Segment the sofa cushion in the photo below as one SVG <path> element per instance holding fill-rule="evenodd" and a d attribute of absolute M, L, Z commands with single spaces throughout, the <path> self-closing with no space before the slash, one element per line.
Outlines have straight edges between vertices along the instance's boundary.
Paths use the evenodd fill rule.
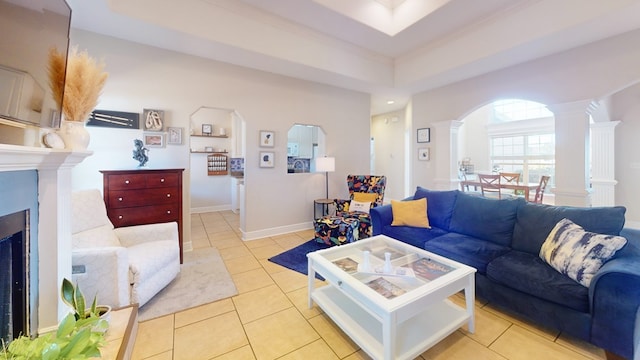
<path fill-rule="evenodd" d="M 417 200 L 409 200 L 401 201 L 391 200 L 391 202 L 393 217 L 392 226 L 410 226 L 415 227 L 430 228 L 430 226 L 427 215 L 427 198 L 422 198 Z"/>
<path fill-rule="evenodd" d="M 512 249 L 527 252 L 533 255 L 537 256 L 543 243 L 556 224 L 565 217 L 582 227 L 587 231 L 607 235 L 618 235 L 624 226 L 626 209 L 622 206 L 608 207 L 594 207 L 586 208 L 563 206 L 554 206 L 530 203 L 526 203 L 518 208 L 516 221 L 513 233 Z"/>
<path fill-rule="evenodd" d="M 428 205 L 428 217 L 430 225 L 446 230 L 449 230 L 451 220 L 455 201 L 459 192 L 458 190 L 440 191 L 429 190 L 418 186 L 413 198 L 415 200 L 426 197 Z"/>
<path fill-rule="evenodd" d="M 487 241 L 474 238 L 466 235 L 454 233 L 449 233 L 442 236 L 427 241 L 424 246 L 425 250 L 435 253 L 476 268 L 478 272 L 482 274 L 486 273 L 486 267 L 492 260 L 510 251 L 508 247 L 497 244 Z"/>
<path fill-rule="evenodd" d="M 407 226 L 398 226 L 384 225 L 380 233 L 399 240 L 422 249 L 424 246 L 425 242 L 434 238 L 447 234 L 447 231 L 433 226 L 430 228 L 422 228 Z"/>
<path fill-rule="evenodd" d="M 578 225 L 567 219 L 562 219 L 553 229 L 542 246 L 539 255 L 544 261 L 560 272 L 586 287 L 589 287 L 592 278 L 605 262 L 612 258 L 618 250 L 624 246 L 627 241 L 623 236 L 605 235 L 588 232 Z"/>
<path fill-rule="evenodd" d="M 537 256 L 518 251 L 511 251 L 491 261 L 487 268 L 487 277 L 491 280 L 530 295 L 571 308 L 577 311 L 589 313 L 589 306 L 588 289 L 556 271 Z"/>
<path fill-rule="evenodd" d="M 504 246 L 510 246 L 512 240 L 513 230 L 519 205 L 524 203 L 524 199 L 503 199 L 501 200 L 491 199 L 460 193 L 457 197 L 453 211 L 453 216 L 451 222 L 450 231 L 489 241 Z"/>

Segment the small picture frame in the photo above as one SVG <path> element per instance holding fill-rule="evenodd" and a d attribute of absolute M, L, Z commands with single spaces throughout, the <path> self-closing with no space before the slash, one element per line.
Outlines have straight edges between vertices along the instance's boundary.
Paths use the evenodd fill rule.
<path fill-rule="evenodd" d="M 260 158 L 259 163 L 261 168 L 273 168 L 275 165 L 275 153 L 273 152 L 260 152 Z"/>
<path fill-rule="evenodd" d="M 177 145 L 181 145 L 182 143 L 182 136 L 183 128 L 181 127 L 168 127 L 167 130 L 168 135 L 167 136 L 167 144 Z"/>
<path fill-rule="evenodd" d="M 150 133 L 143 133 L 143 141 L 145 146 L 148 147 L 164 147 L 165 145 L 165 134 L 163 133 L 157 133 L 154 132 Z"/>
<path fill-rule="evenodd" d="M 156 131 L 160 132 L 163 131 L 164 125 L 164 110 L 148 109 L 143 109 L 142 127 L 144 131 Z"/>
<path fill-rule="evenodd" d="M 261 130 L 260 133 L 259 142 L 259 146 L 262 147 L 274 147 L 275 143 L 275 134 L 273 131 L 265 130 Z"/>
<path fill-rule="evenodd" d="M 211 136 L 213 132 L 213 125 L 211 124 L 202 124 L 202 135 L 209 136 Z"/>
<path fill-rule="evenodd" d="M 429 143 L 430 141 L 430 128 L 420 128 L 418 129 L 417 130 L 417 142 L 420 143 Z"/>
<path fill-rule="evenodd" d="M 428 148 L 419 148 L 418 151 L 418 160 L 425 161 L 429 161 L 430 159 L 430 149 Z"/>

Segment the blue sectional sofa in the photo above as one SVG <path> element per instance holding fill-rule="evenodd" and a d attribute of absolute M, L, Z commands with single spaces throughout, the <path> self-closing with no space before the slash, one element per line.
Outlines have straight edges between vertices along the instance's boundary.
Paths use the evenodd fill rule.
<path fill-rule="evenodd" d="M 528 203 L 521 199 L 494 200 L 467 194 L 458 190 L 435 191 L 418 187 L 414 196 L 407 200 L 427 198 L 427 213 L 431 228 L 422 228 L 407 226 L 392 226 L 393 214 L 391 204 L 371 209 L 373 235 L 383 234 L 477 268 L 476 293 L 479 298 L 512 311 L 532 321 L 586 341 L 622 357 L 640 359 L 640 230 L 623 229 L 626 209 L 620 206 L 583 208 L 545 205 Z M 564 218 L 569 219 L 588 231 L 600 234 L 619 235 L 627 237 L 627 244 L 595 274 L 588 288 L 554 269 L 539 257 L 540 248 L 554 226 Z"/>

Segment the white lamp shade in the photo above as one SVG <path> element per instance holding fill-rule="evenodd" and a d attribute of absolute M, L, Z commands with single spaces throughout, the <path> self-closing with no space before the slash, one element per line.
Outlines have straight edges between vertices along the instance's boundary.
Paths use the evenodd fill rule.
<path fill-rule="evenodd" d="M 333 157 L 318 157 L 315 161 L 315 167 L 317 172 L 331 172 L 335 171 L 335 158 Z"/>

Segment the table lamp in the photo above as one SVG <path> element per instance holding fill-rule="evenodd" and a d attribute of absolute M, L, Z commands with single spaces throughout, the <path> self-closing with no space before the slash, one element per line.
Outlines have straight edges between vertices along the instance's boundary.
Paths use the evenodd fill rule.
<path fill-rule="evenodd" d="M 328 198 L 328 172 L 335 172 L 335 157 L 330 157 L 324 156 L 326 157 L 320 157 L 316 158 L 315 163 L 315 167 L 317 172 L 325 172 L 326 188 L 326 198 Z"/>

